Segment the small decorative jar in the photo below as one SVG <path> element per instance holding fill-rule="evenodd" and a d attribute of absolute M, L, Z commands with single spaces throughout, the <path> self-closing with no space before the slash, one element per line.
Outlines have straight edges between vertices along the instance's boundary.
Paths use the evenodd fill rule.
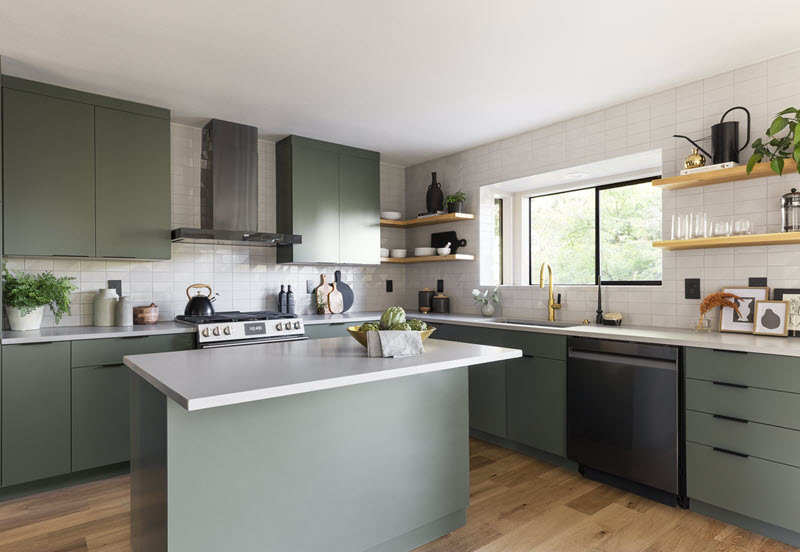
<path fill-rule="evenodd" d="M 104 288 L 99 290 L 93 300 L 94 326 L 102 327 L 107 326 L 114 326 L 115 322 L 115 309 L 118 297 L 116 290 Z"/>
<path fill-rule="evenodd" d="M 696 333 L 705 333 L 711 331 L 711 320 L 703 316 L 693 322 L 693 328 Z"/>
<path fill-rule="evenodd" d="M 133 305 L 129 296 L 123 296 L 117 301 L 115 309 L 115 326 L 122 327 L 133 326 Z"/>
<path fill-rule="evenodd" d="M 484 317 L 490 317 L 494 315 L 495 313 L 495 308 L 491 301 L 484 303 L 481 307 L 481 312 Z"/>

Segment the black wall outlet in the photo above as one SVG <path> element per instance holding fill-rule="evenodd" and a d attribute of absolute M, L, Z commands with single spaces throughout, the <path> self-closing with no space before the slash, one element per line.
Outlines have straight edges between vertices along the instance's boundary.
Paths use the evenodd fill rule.
<path fill-rule="evenodd" d="M 437 280 L 437 292 L 439 293 L 443 293 L 444 291 L 444 283 L 442 279 L 438 279 L 440 280 Z"/>
<path fill-rule="evenodd" d="M 685 299 L 701 299 L 700 278 L 685 278 Z"/>
<path fill-rule="evenodd" d="M 109 280 L 108 279 L 107 284 L 108 289 L 115 289 L 118 296 L 122 298 L 122 284 L 121 280 Z"/>
<path fill-rule="evenodd" d="M 389 279 L 387 279 L 386 282 L 386 291 L 389 292 L 393 292 L 393 281 Z"/>
<path fill-rule="evenodd" d="M 767 287 L 768 283 L 767 277 L 749 277 L 749 287 Z"/>

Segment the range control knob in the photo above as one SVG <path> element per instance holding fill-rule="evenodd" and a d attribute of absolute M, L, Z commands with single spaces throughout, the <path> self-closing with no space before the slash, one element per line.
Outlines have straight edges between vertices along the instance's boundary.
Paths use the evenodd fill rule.
<path fill-rule="evenodd" d="M 223 331 L 225 335 L 231 335 L 232 331 L 230 326 L 226 326 Z"/>
<path fill-rule="evenodd" d="M 204 328 L 201 333 L 203 337 L 209 337 L 209 328 Z"/>
<path fill-rule="evenodd" d="M 300 322 L 295 322 L 294 324 L 294 328 L 296 329 L 300 329 L 301 325 L 300 326 Z"/>
<path fill-rule="evenodd" d="M 219 327 L 215 327 L 213 330 L 213 334 L 214 336 L 218 336 L 220 335 L 220 331 Z"/>
<path fill-rule="evenodd" d="M 276 326 L 276 330 L 281 331 L 283 329 L 283 325 L 280 323 L 279 322 Z"/>
<path fill-rule="evenodd" d="M 291 330 L 292 326 L 293 325 L 289 322 L 287 322 L 284 327 L 285 327 L 286 330 Z"/>

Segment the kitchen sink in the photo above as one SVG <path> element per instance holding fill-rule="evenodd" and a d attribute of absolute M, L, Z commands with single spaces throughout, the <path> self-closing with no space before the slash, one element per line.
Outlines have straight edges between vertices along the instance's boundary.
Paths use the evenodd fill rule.
<path fill-rule="evenodd" d="M 536 320 L 503 319 L 499 319 L 498 322 L 505 324 L 511 324 L 533 326 L 567 328 L 583 325 L 579 323 L 562 321 Z"/>

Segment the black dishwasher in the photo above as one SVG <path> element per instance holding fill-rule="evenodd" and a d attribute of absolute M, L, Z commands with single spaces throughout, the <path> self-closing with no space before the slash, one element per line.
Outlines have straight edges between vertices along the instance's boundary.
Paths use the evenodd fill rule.
<path fill-rule="evenodd" d="M 576 337 L 569 337 L 568 342 L 567 389 L 567 456 L 581 466 L 580 473 L 662 501 L 685 505 L 684 454 L 682 412 L 682 389 L 678 347 Z"/>

